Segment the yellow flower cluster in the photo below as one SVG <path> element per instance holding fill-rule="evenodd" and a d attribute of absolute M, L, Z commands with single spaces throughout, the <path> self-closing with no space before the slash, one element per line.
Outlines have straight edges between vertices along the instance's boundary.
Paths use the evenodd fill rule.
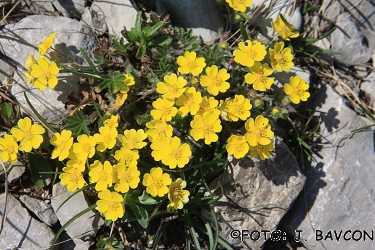
<path fill-rule="evenodd" d="M 43 141 L 43 134 L 45 133 L 45 129 L 41 125 L 37 124 L 33 124 L 30 118 L 26 117 L 19 120 L 16 127 L 13 127 L 10 131 L 11 135 L 7 134 L 0 138 L 0 159 L 4 162 L 14 163 L 17 159 L 17 154 L 19 150 L 26 152 L 30 152 L 34 149 L 38 149 Z M 16 143 L 19 142 L 19 144 Z"/>
<path fill-rule="evenodd" d="M 44 55 L 48 50 L 52 46 L 56 33 L 54 32 L 47 37 L 38 47 L 39 54 L 36 60 L 33 55 L 28 55 L 26 62 L 26 66 L 27 70 L 23 73 L 29 83 L 33 84 L 37 88 L 43 91 L 46 87 L 53 88 L 57 85 L 58 81 L 56 76 L 59 72 L 59 69 L 56 63 L 52 61 L 52 62 L 46 57 Z"/>
<path fill-rule="evenodd" d="M 130 89 L 130 86 L 133 86 L 135 83 L 134 77 L 132 75 L 128 74 L 123 74 L 123 75 L 125 78 L 124 82 L 124 87 L 121 88 L 116 86 L 114 93 L 116 94 L 116 96 L 115 100 L 112 105 L 112 107 L 114 110 L 118 110 L 121 106 L 123 106 L 128 96 L 128 93 Z"/>

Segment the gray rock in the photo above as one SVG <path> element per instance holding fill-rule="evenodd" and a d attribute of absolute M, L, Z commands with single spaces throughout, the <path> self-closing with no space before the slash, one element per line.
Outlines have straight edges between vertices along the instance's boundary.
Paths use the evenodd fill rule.
<path fill-rule="evenodd" d="M 192 29 L 194 36 L 200 36 L 204 43 L 211 45 L 220 38 L 219 29 L 224 26 L 224 18 L 217 4 L 216 0 L 158 0 L 160 7 L 160 3 L 165 6 L 166 9 L 171 16 L 172 24 L 177 24 L 187 29 Z"/>
<path fill-rule="evenodd" d="M 287 212 L 294 200 L 302 189 L 305 182 L 305 178 L 300 171 L 298 164 L 294 156 L 280 138 L 276 136 L 275 145 L 275 151 L 267 161 L 263 161 L 256 159 L 244 158 L 237 162 L 231 162 L 233 173 L 228 170 L 222 175 L 213 181 L 210 187 L 213 190 L 219 188 L 228 183 L 235 181 L 235 186 L 229 187 L 224 189 L 224 196 L 218 201 L 212 205 L 218 221 L 219 227 L 219 235 L 229 243 L 236 247 L 242 247 L 242 249 L 259 249 L 265 240 L 264 234 L 261 232 L 261 238 L 256 241 L 250 240 L 248 236 L 242 243 L 240 237 L 233 237 L 233 230 L 237 230 L 246 229 L 250 233 L 256 230 L 267 230 L 271 231 L 275 230 L 282 216 Z M 210 215 L 204 215 L 209 219 Z M 267 238 L 271 236 L 269 232 Z"/>
<path fill-rule="evenodd" d="M 77 91 L 78 87 L 79 76 L 58 74 L 59 82 L 54 90 L 47 88 L 43 92 L 38 89 L 35 89 L 33 85 L 26 82 L 23 77 L 23 73 L 27 56 L 31 54 L 37 57 L 37 46 L 41 42 L 52 32 L 57 32 L 53 46 L 64 55 L 70 58 L 69 60 L 55 52 L 51 50 L 47 53 L 52 59 L 62 63 L 73 62 L 80 65 L 84 64 L 84 60 L 79 49 L 81 47 L 90 54 L 95 46 L 95 41 L 90 32 L 90 29 L 81 22 L 69 18 L 33 15 L 25 18 L 16 24 L 6 25 L 0 32 L 0 42 L 1 46 L 0 50 L 6 57 L 11 59 L 12 66 L 17 68 L 13 78 L 14 82 L 12 87 L 11 92 L 24 107 L 28 107 L 23 92 L 27 91 L 28 96 L 32 104 L 47 121 L 53 123 L 58 123 L 66 114 L 64 103 L 68 94 L 72 91 Z"/>
<path fill-rule="evenodd" d="M 372 58 L 372 53 L 370 49 L 364 44 L 363 35 L 352 20 L 349 13 L 344 12 L 338 16 L 335 24 L 337 28 L 331 35 L 331 50 L 336 52 L 340 52 L 342 54 L 336 54 L 335 58 L 347 64 L 358 63 L 366 63 Z"/>
<path fill-rule="evenodd" d="M 0 58 L 0 85 L 4 80 L 5 78 L 9 76 L 14 72 L 15 68 L 6 60 L 4 60 Z"/>
<path fill-rule="evenodd" d="M 104 19 L 109 30 L 109 34 L 116 36 L 118 38 L 122 38 L 121 32 L 125 26 L 128 31 L 134 26 L 137 14 L 137 12 L 130 0 L 121 0 L 99 1 L 95 0 L 91 6 L 91 13 L 97 13 L 93 15 L 98 15 L 98 19 L 100 20 L 100 16 L 104 17 Z M 96 22 L 94 18 L 93 24 Z M 104 26 L 101 23 L 100 26 Z"/>
<path fill-rule="evenodd" d="M 108 28 L 106 23 L 104 14 L 101 11 L 97 12 L 93 10 L 89 7 L 86 7 L 82 16 L 82 21 L 91 27 L 96 32 L 101 35 L 105 33 L 106 32 Z"/>
<path fill-rule="evenodd" d="M 371 72 L 364 80 L 365 81 L 361 83 L 360 88 L 363 91 L 369 96 L 373 103 L 375 103 L 375 72 Z"/>
<path fill-rule="evenodd" d="M 321 85 L 315 99 L 313 108 L 322 112 L 317 114 L 321 124 L 318 132 L 327 138 L 330 144 L 320 137 L 316 137 L 316 143 L 320 143 L 320 148 L 315 148 L 316 152 L 315 158 L 317 162 L 306 162 L 304 167 L 307 180 L 304 190 L 294 203 L 292 207 L 280 223 L 290 234 L 294 234 L 296 230 L 301 230 L 302 242 L 306 248 L 315 250 L 326 249 L 375 249 L 375 241 L 368 239 L 364 241 L 364 230 L 370 233 L 374 230 L 375 220 L 374 216 L 375 212 L 374 202 L 375 198 L 375 183 L 372 176 L 375 171 L 374 138 L 374 130 L 367 129 L 356 133 L 350 132 L 367 124 L 360 116 L 346 106 L 343 98 L 335 93 L 329 85 Z M 331 231 L 335 240 L 316 241 L 315 230 L 321 230 L 324 238 Z M 352 239 L 352 233 L 356 230 L 361 230 L 362 238 L 359 242 Z M 338 232 L 343 229 L 340 241 L 335 239 L 334 230 Z M 342 235 L 349 230 L 353 230 L 346 236 L 352 240 L 344 240 Z M 359 233 L 356 233 L 355 238 L 359 238 Z"/>
<path fill-rule="evenodd" d="M 7 169 L 8 178 L 8 182 L 11 183 L 15 182 L 22 176 L 25 171 L 25 166 L 21 163 L 17 161 L 11 165 L 9 165 L 9 162 L 2 163 L 4 164 L 6 169 Z M 5 174 L 1 174 L 3 175 L 0 175 L 0 180 L 3 181 L 5 180 Z M 3 169 L 2 164 L 0 164 L 0 171 L 4 170 Z"/>
<path fill-rule="evenodd" d="M 80 192 L 74 196 L 69 200 L 57 211 L 58 207 L 73 193 L 67 191 L 65 187 L 59 184 L 55 184 L 53 187 L 53 197 L 51 201 L 51 204 L 61 224 L 62 225 L 66 224 L 71 218 L 87 208 L 88 208 L 88 204 L 82 192 Z M 79 249 L 88 249 L 90 246 L 90 237 L 96 233 L 100 226 L 104 223 L 103 219 L 98 215 L 91 211 L 83 215 L 76 220 L 65 229 L 67 233 L 73 240 L 78 250 Z"/>
<path fill-rule="evenodd" d="M 35 1 L 29 0 L 25 0 L 27 6 L 31 11 L 38 12 L 47 12 L 51 13 L 56 11 L 55 10 L 50 0 L 41 0 Z"/>
<path fill-rule="evenodd" d="M 361 32 L 367 39 L 369 47 L 373 53 L 375 50 L 375 36 L 374 32 L 375 28 L 375 18 L 374 14 L 375 10 L 374 2 L 371 0 L 360 0 L 362 1 L 354 0 L 340 0 L 340 2 L 344 7 L 347 12 L 349 12 L 358 25 Z"/>
<path fill-rule="evenodd" d="M 0 239 L 0 249 L 49 249 L 52 241 L 55 235 L 49 227 L 31 217 L 26 210 L 12 195 L 8 195 L 7 204 L 6 219 L 4 223 L 4 227 Z M 1 217 L 4 215 L 5 195 L 4 193 L 0 195 L 0 213 Z M 57 245 L 54 249 L 58 249 Z"/>
<path fill-rule="evenodd" d="M 55 225 L 58 221 L 58 219 L 52 208 L 50 204 L 48 204 L 42 200 L 39 200 L 35 198 L 25 195 L 20 197 L 20 201 L 44 223 L 49 226 L 51 226 Z"/>
<path fill-rule="evenodd" d="M 74 18 L 81 17 L 81 16 L 84 12 L 87 0 L 72 0 L 68 1 L 60 0 L 54 0 L 52 3 L 58 11 L 59 11 L 66 17 L 72 17 Z"/>
<path fill-rule="evenodd" d="M 335 23 L 338 15 L 340 14 L 341 10 L 341 5 L 339 1 L 333 0 L 324 1 L 320 9 L 321 14 L 322 12 L 322 17 L 320 23 L 320 29 L 330 30 L 332 27 Z"/>
<path fill-rule="evenodd" d="M 271 22 L 276 20 L 276 15 L 283 14 L 287 21 L 294 26 L 297 30 L 301 30 L 303 21 L 301 12 L 299 4 L 292 0 L 280 0 L 276 1 L 273 1 L 269 12 L 267 16 L 261 29 L 262 34 L 270 39 L 278 35 L 273 29 L 271 25 Z M 254 0 L 252 6 L 251 5 L 248 13 L 251 17 L 250 23 L 251 25 L 259 27 L 263 19 L 267 9 L 270 3 L 270 0 Z"/>

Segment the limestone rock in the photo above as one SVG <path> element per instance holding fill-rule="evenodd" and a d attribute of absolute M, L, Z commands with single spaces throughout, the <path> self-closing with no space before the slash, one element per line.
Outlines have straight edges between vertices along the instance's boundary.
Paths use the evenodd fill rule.
<path fill-rule="evenodd" d="M 69 17 L 76 18 L 81 16 L 84 12 L 87 0 L 76 0 L 66 1 L 58 0 L 54 0 L 52 3 L 58 11 L 60 11 L 65 17 Z"/>
<path fill-rule="evenodd" d="M 31 11 L 40 12 L 45 12 L 50 13 L 55 12 L 55 10 L 50 0 L 38 0 L 40 1 L 25 0 L 26 4 Z"/>
<path fill-rule="evenodd" d="M 292 0 L 280 0 L 276 1 L 273 1 L 268 15 L 267 16 L 261 29 L 261 33 L 270 39 L 278 35 L 274 31 L 271 25 L 271 22 L 276 20 L 276 15 L 283 14 L 287 21 L 294 26 L 297 30 L 301 30 L 303 21 L 301 12 L 299 4 Z M 267 9 L 270 3 L 270 0 L 254 0 L 252 5 L 248 13 L 251 18 L 250 24 L 259 27 L 263 19 Z"/>
<path fill-rule="evenodd" d="M 53 231 L 47 226 L 31 217 L 28 212 L 12 195 L 8 195 L 7 204 L 6 219 L 4 223 L 4 227 L 0 239 L 0 249 L 49 249 L 52 241 L 55 235 Z M 5 193 L 0 194 L 0 213 L 1 217 L 4 215 Z M 58 250 L 58 247 L 53 248 Z"/>
<path fill-rule="evenodd" d="M 56 213 L 56 214 L 62 226 L 63 225 L 68 222 L 71 218 L 88 207 L 88 204 L 82 192 L 80 192 L 74 196 L 69 200 L 57 211 L 57 208 L 73 193 L 67 191 L 65 187 L 59 184 L 55 184 L 53 187 L 53 197 L 51 200 L 51 204 Z M 67 233 L 73 240 L 76 246 L 81 246 L 77 249 L 88 249 L 90 245 L 89 238 L 96 233 L 99 228 L 104 222 L 100 216 L 91 211 L 83 215 L 76 220 L 65 229 Z"/>
<path fill-rule="evenodd" d="M 31 211 L 43 222 L 47 225 L 51 226 L 55 225 L 58 221 L 58 219 L 52 208 L 50 204 L 45 203 L 43 200 L 39 200 L 32 197 L 26 196 L 28 195 L 24 195 L 20 197 L 20 201 Z"/>
<path fill-rule="evenodd" d="M 226 172 L 213 181 L 210 187 L 213 190 L 220 187 L 229 182 L 235 181 L 235 187 L 224 189 L 224 196 L 220 200 L 213 204 L 213 208 L 217 217 L 219 225 L 219 235 L 229 243 L 236 247 L 240 247 L 243 249 L 259 249 L 264 242 L 263 233 L 261 239 L 256 241 L 248 240 L 241 242 L 241 238 L 233 238 L 233 230 L 238 230 L 245 229 L 251 232 L 255 230 L 267 230 L 272 231 L 276 229 L 279 221 L 288 210 L 295 199 L 304 186 L 305 178 L 301 172 L 294 156 L 280 138 L 276 136 L 275 145 L 275 151 L 267 161 L 263 161 L 256 159 L 244 158 L 237 162 L 232 161 L 232 165 L 233 173 Z M 240 208 L 241 212 L 231 208 Z M 205 215 L 208 219 L 211 217 Z"/>
<path fill-rule="evenodd" d="M 7 171 L 8 177 L 8 182 L 11 183 L 15 182 L 22 176 L 25 171 L 25 167 L 22 163 L 17 161 L 11 165 L 7 162 L 3 163 L 8 172 Z M 1 174 L 3 175 L 0 175 L 0 180 L 3 181 L 5 180 L 5 174 Z M 1 164 L 0 167 L 0 171 L 4 170 L 3 169 Z"/>
<path fill-rule="evenodd" d="M 321 125 L 318 132 L 327 138 L 328 142 L 319 136 L 316 142 L 323 145 L 316 149 L 317 154 L 313 156 L 318 161 L 305 164 L 304 173 L 307 179 L 305 189 L 294 203 L 292 207 L 280 223 L 290 234 L 294 234 L 296 230 L 302 230 L 302 242 L 306 248 L 315 250 L 326 249 L 374 249 L 375 241 L 361 239 L 360 241 L 339 239 L 339 241 L 335 240 L 317 241 L 313 230 L 321 230 L 324 237 L 331 230 L 332 235 L 335 231 L 343 230 L 343 234 L 348 230 L 361 230 L 363 235 L 364 230 L 370 233 L 374 230 L 375 220 L 374 216 L 375 212 L 374 202 L 375 198 L 375 184 L 372 177 L 375 171 L 374 136 L 374 130 L 366 130 L 356 133 L 350 132 L 367 124 L 353 111 L 347 107 L 342 97 L 336 94 L 329 85 L 323 85 L 318 88 L 320 92 L 316 94 L 313 109 L 326 113 L 317 113 Z M 352 233 L 346 236 L 351 237 Z"/>
<path fill-rule="evenodd" d="M 171 16 L 171 19 L 173 23 L 181 26 L 187 29 L 193 29 L 193 36 L 200 36 L 205 44 L 213 44 L 216 40 L 220 38 L 219 33 L 219 29 L 224 26 L 224 18 L 217 4 L 216 0 L 158 0 L 157 6 L 160 6 L 160 4 L 164 5 L 166 9 Z"/>
<path fill-rule="evenodd" d="M 373 103 L 375 103 L 375 72 L 372 72 L 367 76 L 361 84 L 360 87 L 361 90 L 363 91 L 369 96 Z"/>
<path fill-rule="evenodd" d="M 370 49 L 364 44 L 364 40 L 363 36 L 361 32 L 352 20 L 349 13 L 344 12 L 338 16 L 335 24 L 337 28 L 331 35 L 331 50 L 336 52 L 340 52 L 342 54 L 336 54 L 335 58 L 348 64 L 355 63 L 366 63 L 372 58 L 372 53 Z"/>
<path fill-rule="evenodd" d="M 91 6 L 91 11 L 92 15 L 96 15 L 100 18 L 103 17 L 109 30 L 109 34 L 116 36 L 118 38 L 122 38 L 121 32 L 125 26 L 128 31 L 134 26 L 137 14 L 136 10 L 133 6 L 130 0 L 121 0 L 99 1 L 95 0 Z M 104 26 L 101 23 L 100 26 Z"/>
<path fill-rule="evenodd" d="M 22 93 L 26 92 L 32 104 L 47 121 L 53 123 L 58 123 L 66 114 L 64 103 L 68 94 L 73 90 L 77 91 L 78 87 L 79 76 L 67 74 L 68 75 L 58 74 L 59 84 L 53 89 L 46 88 L 43 92 L 36 88 L 31 84 L 27 83 L 23 77 L 23 73 L 27 56 L 31 54 L 37 57 L 37 47 L 51 32 L 57 32 L 53 47 L 69 58 L 69 60 L 55 52 L 51 50 L 47 53 L 52 59 L 61 62 L 73 62 L 82 65 L 84 60 L 79 49 L 81 47 L 90 54 L 96 45 L 93 36 L 90 35 L 90 29 L 81 22 L 69 18 L 48 16 L 33 15 L 25 18 L 16 24 L 11 24 L 4 27 L 0 32 L 0 42 L 1 46 L 0 50 L 9 60 L 13 67 L 18 67 L 12 80 L 14 80 L 11 92 L 24 107 L 29 108 Z"/>
<path fill-rule="evenodd" d="M 108 28 L 106 23 L 104 14 L 101 11 L 97 12 L 90 8 L 91 7 L 86 7 L 82 16 L 82 21 L 88 25 L 96 32 L 101 35 L 105 33 L 106 32 Z"/>

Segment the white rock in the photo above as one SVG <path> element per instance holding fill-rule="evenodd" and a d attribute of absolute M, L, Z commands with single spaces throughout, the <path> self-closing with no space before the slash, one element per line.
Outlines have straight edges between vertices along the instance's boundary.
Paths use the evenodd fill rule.
<path fill-rule="evenodd" d="M 361 83 L 360 88 L 363 91 L 370 97 L 373 103 L 375 103 L 375 72 L 372 72 L 364 79 L 365 81 Z"/>
<path fill-rule="evenodd" d="M 308 249 L 320 250 L 327 249 L 343 249 L 347 250 L 370 249 L 375 249 L 375 241 L 369 239 L 357 241 L 353 240 L 344 240 L 343 236 L 346 231 L 353 230 L 346 237 L 350 237 L 355 230 L 366 231 L 370 233 L 374 230 L 375 220 L 374 216 L 375 212 L 375 183 L 372 176 L 375 171 L 374 136 L 374 130 L 365 130 L 354 134 L 350 132 L 367 124 L 352 110 L 346 106 L 344 99 L 333 91 L 329 84 L 319 86 L 312 109 L 320 111 L 316 115 L 320 125 L 318 132 L 327 138 L 328 142 L 321 137 L 316 137 L 316 142 L 322 144 L 315 147 L 316 154 L 313 155 L 317 162 L 305 162 L 304 173 L 307 178 L 305 189 L 297 199 L 290 210 L 280 223 L 289 233 L 294 235 L 296 230 L 301 230 L 302 243 Z M 333 235 L 335 229 L 339 235 L 339 230 L 343 230 L 340 240 L 327 240 L 316 241 L 314 230 L 322 230 L 324 237 L 330 229 Z"/>
<path fill-rule="evenodd" d="M 56 213 L 56 214 L 62 226 L 69 221 L 73 217 L 82 211 L 88 208 L 88 204 L 82 192 L 80 192 L 74 196 L 69 200 L 57 211 L 58 207 L 73 193 L 67 191 L 65 187 L 59 184 L 55 184 L 53 187 L 53 197 L 51 201 L 51 204 Z M 91 211 L 83 215 L 76 220 L 65 229 L 67 233 L 74 241 L 76 245 L 79 245 L 86 248 L 78 248 L 81 249 L 86 249 L 90 246 L 90 242 L 86 241 L 91 237 L 90 236 L 95 234 L 99 228 L 104 222 L 100 216 Z"/>
<path fill-rule="evenodd" d="M 86 7 L 84 12 L 82 16 L 82 21 L 88 25 L 96 31 L 97 33 L 101 35 L 105 33 L 106 32 L 108 28 L 106 23 L 104 15 L 101 11 L 99 12 L 97 12 L 93 10 L 89 7 Z"/>
<path fill-rule="evenodd" d="M 25 166 L 21 163 L 17 161 L 11 165 L 7 162 L 3 163 L 4 164 L 6 169 L 7 169 L 8 178 L 8 182 L 11 183 L 15 182 L 22 176 L 25 171 Z M 0 176 L 0 180 L 4 181 L 5 179 L 5 174 L 3 174 Z M 4 169 L 3 168 L 1 164 L 0 167 L 0 171 Z"/>
<path fill-rule="evenodd" d="M 59 82 L 53 91 L 47 87 L 45 91 L 41 91 L 25 81 L 23 77 L 23 73 L 25 69 L 25 64 L 27 56 L 31 54 L 37 57 L 37 47 L 51 32 L 57 32 L 54 43 L 54 48 L 60 51 L 66 56 L 71 57 L 73 62 L 82 65 L 84 60 L 78 48 L 82 47 L 90 55 L 95 45 L 94 37 L 90 35 L 90 29 L 82 23 L 69 18 L 48 16 L 43 16 L 33 15 L 25 18 L 16 24 L 6 25 L 0 32 L 0 42 L 1 46 L 0 51 L 12 60 L 17 69 L 13 78 L 14 82 L 12 87 L 11 92 L 22 105 L 28 108 L 23 92 L 26 91 L 31 102 L 41 115 L 49 122 L 54 123 L 58 123 L 67 113 L 64 107 L 64 103 L 68 94 L 72 91 L 77 91 L 79 78 L 78 76 L 68 76 L 58 75 Z M 54 60 L 61 62 L 68 62 L 64 57 L 59 57 L 57 53 L 51 50 L 47 54 Z"/>
<path fill-rule="evenodd" d="M 20 201 L 31 211 L 43 222 L 47 225 L 51 226 L 55 225 L 58 221 L 58 219 L 52 208 L 50 204 L 45 203 L 43 200 L 39 200 L 35 198 L 27 196 L 28 195 L 24 195 L 20 197 Z"/>
<path fill-rule="evenodd" d="M 264 16 L 267 9 L 270 3 L 270 0 L 254 0 L 249 12 L 247 13 L 252 17 L 251 24 L 259 27 L 264 17 L 266 18 L 263 25 L 261 29 L 261 33 L 265 36 L 271 38 L 277 36 L 277 34 L 273 29 L 271 25 L 271 21 L 275 22 L 278 15 L 283 14 L 287 21 L 294 26 L 296 30 L 301 30 L 303 22 L 300 7 L 298 3 L 296 5 L 296 1 L 292 0 L 283 0 L 273 1 L 272 5 L 268 14 L 266 17 Z"/>
<path fill-rule="evenodd" d="M 0 239 L 0 249 L 49 249 L 52 241 L 55 236 L 54 232 L 46 225 L 34 219 L 29 215 L 27 210 L 11 195 L 8 194 L 6 219 L 3 226 L 4 226 Z M 5 193 L 0 194 L 0 213 L 1 217 L 4 215 Z M 53 249 L 59 249 L 57 247 Z"/>
<path fill-rule="evenodd" d="M 337 28 L 331 35 L 331 50 L 336 52 L 340 52 L 342 54 L 336 54 L 335 57 L 341 61 L 348 64 L 355 63 L 366 63 L 372 58 L 372 53 L 370 49 L 364 44 L 363 40 L 363 36 L 361 32 L 352 20 L 349 13 L 344 12 L 337 17 L 336 24 Z"/>
<path fill-rule="evenodd" d="M 76 18 L 81 16 L 84 12 L 87 0 L 75 0 L 65 1 L 53 0 L 52 4 L 54 5 L 56 9 L 62 13 L 65 17 L 71 17 Z"/>
<path fill-rule="evenodd" d="M 109 30 L 109 34 L 116 36 L 118 38 L 122 38 L 121 31 L 126 27 L 127 31 L 134 27 L 137 13 L 130 0 L 119 0 L 99 1 L 95 0 L 91 6 L 91 10 L 97 13 L 98 16 L 103 16 Z"/>

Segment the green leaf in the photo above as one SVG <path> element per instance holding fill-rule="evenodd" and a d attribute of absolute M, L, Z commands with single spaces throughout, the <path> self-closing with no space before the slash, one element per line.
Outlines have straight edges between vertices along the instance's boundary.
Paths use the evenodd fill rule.
<path fill-rule="evenodd" d="M 141 196 L 138 197 L 140 203 L 144 205 L 154 205 L 159 203 L 154 199 L 151 197 L 144 191 Z"/>
<path fill-rule="evenodd" d="M 42 156 L 41 155 L 31 152 L 26 154 L 28 154 L 28 155 L 30 171 L 31 171 L 32 179 L 33 183 L 39 187 L 44 187 L 50 184 L 45 181 L 49 179 L 52 180 L 52 176 L 51 174 L 47 174 L 44 172 L 51 172 L 51 168 L 49 164 L 46 159 Z M 39 173 L 42 172 L 44 173 Z"/>
<path fill-rule="evenodd" d="M 142 58 L 146 51 L 146 46 L 142 44 L 142 45 L 139 46 L 136 54 L 136 58 L 138 59 Z"/>
<path fill-rule="evenodd" d="M 142 207 L 137 205 L 136 203 L 130 202 L 126 204 L 131 208 L 131 209 L 135 215 L 140 225 L 145 229 L 147 228 L 149 221 L 148 213 L 147 210 Z"/>
<path fill-rule="evenodd" d="M 10 118 L 12 114 L 12 109 L 10 105 L 6 102 L 3 102 L 3 103 L 1 107 L 1 113 L 3 117 L 4 117 L 7 122 L 10 122 Z"/>
<path fill-rule="evenodd" d="M 66 228 L 73 222 L 80 217 L 90 211 L 96 208 L 96 204 L 94 204 L 79 213 L 70 219 L 67 223 L 62 226 L 56 234 L 52 242 L 52 244 L 51 249 L 52 249 L 60 235 L 65 229 Z"/>
<path fill-rule="evenodd" d="M 85 59 L 88 63 L 93 73 L 97 75 L 100 75 L 99 71 L 98 71 L 88 55 L 87 54 L 83 49 L 84 48 L 80 48 L 80 50 Z"/>
<path fill-rule="evenodd" d="M 136 40 L 139 41 L 141 40 L 142 34 L 142 24 L 141 26 L 142 18 L 142 13 L 140 10 L 137 14 L 136 20 L 134 28 L 134 32 L 136 36 Z"/>
<path fill-rule="evenodd" d="M 168 45 L 172 42 L 172 38 L 169 36 L 160 36 L 152 40 L 147 44 L 149 46 L 147 47 L 156 46 L 161 46 Z"/>
<path fill-rule="evenodd" d="M 241 35 L 244 41 L 249 40 L 248 34 L 247 33 L 246 28 L 243 22 L 242 23 L 241 21 L 240 26 Z"/>
<path fill-rule="evenodd" d="M 109 88 L 110 93 L 113 93 L 116 86 L 121 88 L 125 86 L 124 82 L 125 78 L 124 75 L 116 73 L 109 72 L 109 74 L 102 77 L 103 80 L 99 87 L 101 90 L 107 87 Z"/>
<path fill-rule="evenodd" d="M 303 15 L 310 11 L 317 9 L 318 9 L 322 6 L 320 5 L 314 5 L 309 7 L 306 5 L 304 5 L 302 12 Z"/>
<path fill-rule="evenodd" d="M 146 30 L 148 31 L 144 33 L 146 40 L 154 36 L 159 29 L 163 26 L 164 22 L 162 21 L 159 22 L 154 25 L 155 26 L 150 27 L 150 29 Z"/>
<path fill-rule="evenodd" d="M 69 123 L 63 129 L 70 130 L 73 132 L 74 136 L 78 136 L 79 135 L 83 132 L 88 135 L 90 134 L 90 132 L 88 128 L 88 126 L 90 123 L 88 120 L 88 119 L 87 115 L 83 115 L 83 114 L 81 111 L 77 110 L 74 115 L 75 116 L 69 116 L 66 118 Z"/>

